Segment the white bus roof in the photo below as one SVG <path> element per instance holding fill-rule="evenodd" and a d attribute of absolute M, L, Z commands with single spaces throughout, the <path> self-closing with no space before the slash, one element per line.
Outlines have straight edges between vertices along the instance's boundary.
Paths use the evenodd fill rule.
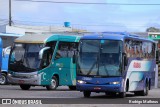
<path fill-rule="evenodd" d="M 71 34 L 73 35 L 69 34 L 61 33 L 63 34 L 59 33 L 61 34 L 55 34 L 51 33 L 53 34 L 49 33 L 51 34 L 28 34 L 24 36 L 20 37 L 16 39 L 15 40 L 16 43 L 44 43 L 48 41 L 55 40 L 55 41 L 59 39 L 68 39 L 69 38 L 68 37 L 73 37 L 75 38 L 70 38 L 70 39 L 74 39 L 74 40 L 70 40 L 70 41 L 74 41 L 77 36 L 78 37 L 81 35 L 77 35 Z M 67 37 L 67 38 L 64 38 L 66 37 Z"/>
<path fill-rule="evenodd" d="M 15 37 L 19 37 L 24 36 L 22 34 L 18 34 L 10 33 L 0 33 L 0 36 L 6 36 Z"/>

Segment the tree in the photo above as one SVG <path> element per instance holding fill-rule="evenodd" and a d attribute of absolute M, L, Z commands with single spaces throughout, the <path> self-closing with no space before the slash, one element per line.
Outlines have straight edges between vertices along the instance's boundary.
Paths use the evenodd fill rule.
<path fill-rule="evenodd" d="M 146 29 L 146 32 L 160 32 L 160 29 L 154 27 L 150 27 Z"/>

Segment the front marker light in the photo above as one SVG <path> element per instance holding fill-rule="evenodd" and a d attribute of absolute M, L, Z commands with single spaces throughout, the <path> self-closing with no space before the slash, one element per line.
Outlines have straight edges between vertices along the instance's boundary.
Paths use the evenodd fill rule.
<path fill-rule="evenodd" d="M 87 82 L 80 80 L 76 81 L 81 84 L 85 84 Z"/>
<path fill-rule="evenodd" d="M 113 85 L 120 84 L 120 82 L 119 82 L 110 82 L 110 84 L 115 84 Z"/>

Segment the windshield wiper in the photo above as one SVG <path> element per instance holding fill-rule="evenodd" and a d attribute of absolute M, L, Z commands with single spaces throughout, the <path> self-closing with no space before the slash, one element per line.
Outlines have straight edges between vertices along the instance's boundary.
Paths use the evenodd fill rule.
<path fill-rule="evenodd" d="M 30 67 L 30 65 L 27 57 L 26 57 L 28 53 L 28 47 L 25 51 L 25 61 L 28 67 Z"/>
<path fill-rule="evenodd" d="M 93 67 L 94 69 L 95 64 L 97 68 L 98 60 L 98 53 L 97 56 L 96 60 L 92 66 L 87 74 L 88 76 L 92 71 Z M 98 71 L 97 70 L 97 72 L 98 72 Z"/>
<path fill-rule="evenodd" d="M 108 71 L 106 67 L 106 64 L 104 64 L 104 68 L 107 75 L 108 77 L 108 74 L 109 76 Z"/>

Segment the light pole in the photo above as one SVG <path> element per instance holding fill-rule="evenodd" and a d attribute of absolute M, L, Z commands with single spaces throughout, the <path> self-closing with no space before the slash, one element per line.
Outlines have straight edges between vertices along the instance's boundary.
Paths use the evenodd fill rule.
<path fill-rule="evenodd" d="M 13 25 L 12 24 L 12 20 L 11 11 L 11 0 L 9 0 L 9 26 Z"/>

